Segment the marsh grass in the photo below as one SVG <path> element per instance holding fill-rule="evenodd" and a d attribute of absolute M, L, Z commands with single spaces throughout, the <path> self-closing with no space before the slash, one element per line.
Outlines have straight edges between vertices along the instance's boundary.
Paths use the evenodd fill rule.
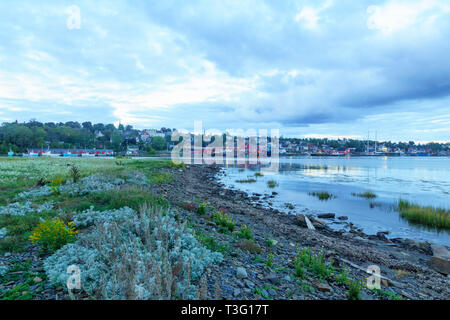
<path fill-rule="evenodd" d="M 267 183 L 268 187 L 270 188 L 274 188 L 278 186 L 279 185 L 278 182 L 277 182 L 274 180 L 269 180 Z"/>
<path fill-rule="evenodd" d="M 255 183 L 256 181 L 257 180 L 253 178 L 250 178 L 246 179 L 236 180 L 237 183 Z"/>
<path fill-rule="evenodd" d="M 335 198 L 335 196 L 326 191 L 321 191 L 317 192 L 310 192 L 309 195 L 317 197 L 319 200 L 324 201 L 334 198 Z"/>
<path fill-rule="evenodd" d="M 423 225 L 429 227 L 440 229 L 450 229 L 450 211 L 446 209 L 429 206 L 423 207 L 405 200 L 400 199 L 398 202 L 397 207 L 401 217 L 412 223 Z"/>
<path fill-rule="evenodd" d="M 360 197 L 368 199 L 373 199 L 377 197 L 378 196 L 374 193 L 370 191 L 364 191 L 366 192 L 358 193 L 352 193 L 353 196 Z"/>

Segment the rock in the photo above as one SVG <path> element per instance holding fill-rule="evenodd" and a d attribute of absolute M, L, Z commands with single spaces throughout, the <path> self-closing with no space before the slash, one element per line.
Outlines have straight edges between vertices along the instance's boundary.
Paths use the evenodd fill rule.
<path fill-rule="evenodd" d="M 389 241 L 385 235 L 385 233 L 383 232 L 377 232 L 376 237 L 380 240 L 387 242 Z"/>
<path fill-rule="evenodd" d="M 245 283 L 248 288 L 253 289 L 255 285 L 254 284 L 254 283 L 248 280 L 245 280 Z"/>
<path fill-rule="evenodd" d="M 239 295 L 240 295 L 241 291 L 240 289 L 236 288 L 233 290 L 233 296 L 235 296 L 235 297 Z"/>
<path fill-rule="evenodd" d="M 322 214 L 318 214 L 317 216 L 318 218 L 329 219 L 333 219 L 335 218 L 335 214 L 333 213 L 324 213 Z"/>
<path fill-rule="evenodd" d="M 289 275 L 286 275 L 284 278 L 285 281 L 291 281 L 291 279 Z"/>
<path fill-rule="evenodd" d="M 322 292 L 331 292 L 332 288 L 326 283 L 318 283 L 317 285 L 317 289 Z"/>
<path fill-rule="evenodd" d="M 339 216 L 338 219 L 344 221 L 348 220 L 348 217 L 346 216 Z"/>
<path fill-rule="evenodd" d="M 270 288 L 270 289 L 267 290 L 269 295 L 273 297 L 277 295 L 276 291 L 275 290 Z"/>
<path fill-rule="evenodd" d="M 37 284 L 38 283 L 42 282 L 42 279 L 39 277 L 35 277 L 33 280 L 33 282 Z"/>
<path fill-rule="evenodd" d="M 246 269 L 242 267 L 238 267 L 236 270 L 236 276 L 241 279 L 247 278 L 247 274 Z"/>
<path fill-rule="evenodd" d="M 11 255 L 11 253 L 7 252 L 4 254 L 4 257 L 10 257 Z"/>
<path fill-rule="evenodd" d="M 277 275 L 278 274 L 272 273 L 268 275 L 265 279 L 265 280 L 270 282 L 274 284 L 278 284 L 280 281 L 280 280 Z"/>
<path fill-rule="evenodd" d="M 443 274 L 448 275 L 450 274 L 450 253 L 447 249 L 446 247 L 439 245 L 432 244 L 431 247 L 433 254 L 433 255 L 428 263 L 430 267 L 437 271 L 438 272 Z"/>

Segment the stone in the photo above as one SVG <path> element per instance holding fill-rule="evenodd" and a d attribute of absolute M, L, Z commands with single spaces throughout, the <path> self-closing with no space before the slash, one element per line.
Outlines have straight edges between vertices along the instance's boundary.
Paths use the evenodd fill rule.
<path fill-rule="evenodd" d="M 233 296 L 235 296 L 235 297 L 239 295 L 240 295 L 241 291 L 240 289 L 236 288 L 233 290 Z"/>
<path fill-rule="evenodd" d="M 246 269 L 242 267 L 238 267 L 236 270 L 236 276 L 241 279 L 246 278 L 247 278 L 247 274 Z"/>
<path fill-rule="evenodd" d="M 324 213 L 322 214 L 318 214 L 317 216 L 318 218 L 329 219 L 333 219 L 335 218 L 335 214 L 333 213 Z"/>
<path fill-rule="evenodd" d="M 338 219 L 344 221 L 348 220 L 348 217 L 346 216 L 339 216 Z"/>
<path fill-rule="evenodd" d="M 278 277 L 275 273 L 272 273 L 268 275 L 265 279 L 265 280 L 270 282 L 274 284 L 278 284 L 280 281 Z"/>
<path fill-rule="evenodd" d="M 450 253 L 447 249 L 446 247 L 439 245 L 432 244 L 431 247 L 433 254 L 431 258 L 428 263 L 430 267 L 434 269 L 436 271 L 443 274 L 448 275 L 450 274 Z"/>
<path fill-rule="evenodd" d="M 317 285 L 317 289 L 322 292 L 331 292 L 332 288 L 326 283 L 318 283 Z"/>
<path fill-rule="evenodd" d="M 269 294 L 269 295 L 273 297 L 277 295 L 277 294 L 275 290 L 270 288 L 270 289 L 267 290 Z"/>

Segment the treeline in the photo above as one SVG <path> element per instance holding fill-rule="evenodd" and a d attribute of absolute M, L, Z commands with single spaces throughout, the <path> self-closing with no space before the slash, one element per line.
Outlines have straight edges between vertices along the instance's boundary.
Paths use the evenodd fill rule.
<path fill-rule="evenodd" d="M 437 143 L 432 143 L 416 145 L 414 141 L 404 142 L 378 141 L 376 142 L 372 140 L 366 141 L 362 140 L 346 139 L 340 139 L 336 140 L 324 138 L 308 138 L 304 139 L 292 138 L 282 138 L 281 141 L 289 141 L 293 143 L 303 145 L 312 144 L 318 147 L 325 145 L 336 149 L 341 148 L 355 148 L 357 152 L 363 152 L 366 150 L 368 143 L 371 148 L 373 148 L 377 142 L 378 146 L 384 145 L 389 148 L 397 148 L 405 151 L 412 147 L 420 149 L 428 149 L 434 152 L 445 151 L 450 150 L 449 144 Z"/>
<path fill-rule="evenodd" d="M 128 145 L 138 145 L 139 130 L 136 130 L 130 125 L 125 126 L 121 125 L 117 128 L 112 124 L 107 124 L 86 122 L 80 123 L 72 121 L 64 123 L 55 123 L 51 122 L 43 123 L 36 121 L 31 121 L 27 123 L 3 123 L 0 127 L 0 154 L 6 154 L 10 149 L 15 152 L 24 152 L 28 148 L 83 148 L 112 149 L 117 152 L 125 150 Z"/>

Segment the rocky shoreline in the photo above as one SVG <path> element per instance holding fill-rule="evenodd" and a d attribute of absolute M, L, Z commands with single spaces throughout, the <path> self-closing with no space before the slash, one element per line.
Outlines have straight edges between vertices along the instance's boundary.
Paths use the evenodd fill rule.
<path fill-rule="evenodd" d="M 254 240 L 261 250 L 257 253 L 252 253 L 243 248 L 242 241 L 229 239 L 230 236 L 218 233 L 215 226 L 208 217 L 194 216 L 191 223 L 196 225 L 206 234 L 216 237 L 218 242 L 228 242 L 234 251 L 224 259 L 222 265 L 209 269 L 209 289 L 214 290 L 215 281 L 219 279 L 224 299 L 258 299 L 262 298 L 283 299 L 348 299 L 347 288 L 335 283 L 313 279 L 303 279 L 301 283 L 293 276 L 292 265 L 299 248 L 307 247 L 325 252 L 328 259 L 332 259 L 335 265 L 348 269 L 351 277 L 357 279 L 365 279 L 369 276 L 365 271 L 369 265 L 378 265 L 381 270 L 383 289 L 400 296 L 404 299 L 448 299 L 450 295 L 450 278 L 429 266 L 433 253 L 433 247 L 430 243 L 399 239 L 388 239 L 384 233 L 380 233 L 375 236 L 366 235 L 353 226 L 349 232 L 334 231 L 327 227 L 324 221 L 311 216 L 310 218 L 316 230 L 310 230 L 306 226 L 302 215 L 293 215 L 274 209 L 265 208 L 260 201 L 263 198 L 269 199 L 277 194 L 257 195 L 248 195 L 244 192 L 228 189 L 218 181 L 217 175 L 222 171 L 218 167 L 188 166 L 176 174 L 176 181 L 168 185 L 161 185 L 155 192 L 168 198 L 171 202 L 182 203 L 193 201 L 204 201 L 229 213 L 236 222 L 237 227 L 244 225 L 250 226 L 255 236 Z M 381 298 L 370 290 L 362 290 L 362 296 L 366 299 L 376 299 Z M 268 255 L 272 255 L 276 272 L 265 263 Z M 269 237 L 277 242 L 275 246 L 268 248 L 263 244 Z M 240 268 L 246 269 L 244 275 Z M 265 290 L 254 290 L 261 287 Z"/>

